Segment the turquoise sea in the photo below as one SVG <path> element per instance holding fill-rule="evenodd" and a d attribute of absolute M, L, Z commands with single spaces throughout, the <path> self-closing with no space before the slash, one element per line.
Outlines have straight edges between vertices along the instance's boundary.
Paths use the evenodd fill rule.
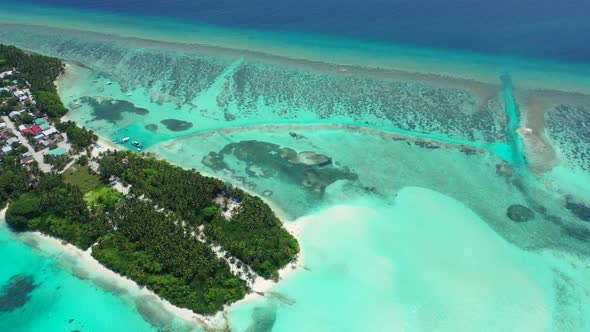
<path fill-rule="evenodd" d="M 57 84 L 63 101 L 71 110 L 67 116 L 112 142 L 127 136 L 144 144 L 145 150 L 174 163 L 222 178 L 265 198 L 291 229 L 298 229 L 302 252 L 295 270 L 260 297 L 231 306 L 225 314 L 232 331 L 590 331 L 590 145 L 590 68 L 585 47 L 576 48 L 575 37 L 560 29 L 562 51 L 549 50 L 524 37 L 536 26 L 542 31 L 553 31 L 560 21 L 549 9 L 526 16 L 526 8 L 517 8 L 523 24 L 510 23 L 515 36 L 500 35 L 508 30 L 479 27 L 481 45 L 487 33 L 491 45 L 506 40 L 505 51 L 492 52 L 472 43 L 466 34 L 451 34 L 461 30 L 461 23 L 442 31 L 453 44 L 437 39 L 436 49 L 418 37 L 427 30 L 397 22 L 415 36 L 415 43 L 373 29 L 394 30 L 394 24 L 371 24 L 357 31 L 344 23 L 344 9 L 333 10 L 331 24 L 347 31 L 340 34 L 316 17 L 326 17 L 331 8 L 318 6 L 316 15 L 294 15 L 291 22 L 260 18 L 277 8 L 256 2 L 261 12 L 227 1 L 228 12 L 206 2 L 190 5 L 181 0 L 169 6 L 183 9 L 183 15 L 146 1 L 145 8 L 134 10 L 134 1 L 117 8 L 115 3 L 92 1 L 85 5 L 64 1 L 58 6 L 36 1 L 0 13 L 0 42 L 67 60 L 68 68 Z M 10 331 L 100 331 L 201 330 L 196 322 L 185 322 L 135 290 L 129 290 L 85 266 L 79 257 L 71 257 L 34 235 L 11 234 L 5 227 L 0 228 L 0 255 L 10 268 L 0 271 L 0 309 L 15 301 L 2 294 L 16 294 L 22 301 L 12 310 L 0 310 L 0 329 Z M 307 157 L 312 153 L 324 155 L 330 162 L 313 165 Z M 367 9 L 350 20 L 355 23 L 378 14 Z M 260 20 L 229 19 L 228 13 L 247 13 Z M 505 17 L 490 10 L 490 23 Z M 457 16 L 441 12 L 441 23 Z"/>

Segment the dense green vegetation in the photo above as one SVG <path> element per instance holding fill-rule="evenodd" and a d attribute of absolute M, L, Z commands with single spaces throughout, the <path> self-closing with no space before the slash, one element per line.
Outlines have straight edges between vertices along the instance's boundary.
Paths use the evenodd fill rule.
<path fill-rule="evenodd" d="M 132 192 L 137 196 L 144 195 L 163 207 L 175 213 L 183 220 L 192 225 L 205 225 L 205 233 L 231 254 L 246 263 L 257 273 L 265 278 L 276 277 L 279 269 L 294 259 L 299 250 L 297 242 L 283 227 L 270 208 L 262 200 L 251 196 L 238 189 L 227 188 L 222 181 L 213 178 L 205 177 L 192 170 L 187 170 L 153 158 L 143 158 L 129 152 L 116 152 L 100 159 L 100 172 L 103 179 L 107 180 L 114 176 L 131 185 Z M 220 207 L 213 203 L 213 199 L 223 193 L 243 202 L 238 212 L 229 222 L 219 212 Z"/>
<path fill-rule="evenodd" d="M 70 161 L 71 159 L 67 154 L 61 155 L 55 155 L 45 154 L 43 157 L 45 163 L 51 165 L 54 170 L 59 171 L 63 170 L 67 165 Z"/>
<path fill-rule="evenodd" d="M 124 182 L 132 185 L 132 192 L 138 196 L 145 195 L 162 206 L 178 214 L 180 218 L 194 225 L 199 225 L 204 222 L 201 210 L 212 205 L 212 200 L 217 194 L 223 192 L 224 183 L 211 177 L 205 177 L 195 171 L 188 171 L 165 162 L 154 158 L 143 158 L 133 153 L 121 151 L 102 157 L 100 161 L 100 174 L 104 181 L 108 181 L 113 176 L 119 178 Z M 122 162 L 125 158 L 127 163 Z"/>
<path fill-rule="evenodd" d="M 6 60 L 0 66 L 0 71 L 11 70 L 16 67 L 19 73 L 13 77 L 20 78 L 30 83 L 32 89 L 39 90 L 45 90 L 51 86 L 56 87 L 52 84 L 63 71 L 64 67 L 63 63 L 59 59 L 31 53 L 27 53 L 13 46 L 9 46 L 0 44 L 0 58 Z"/>
<path fill-rule="evenodd" d="M 9 225 L 18 230 L 38 230 L 49 235 L 63 239 L 83 249 L 89 248 L 106 229 L 101 218 L 92 218 L 91 212 L 84 201 L 82 192 L 77 187 L 65 183 L 62 176 L 58 174 L 46 174 L 41 177 L 39 187 L 23 195 L 9 206 L 6 215 L 6 221 Z"/>
<path fill-rule="evenodd" d="M 3 156 L 0 165 L 0 209 L 4 208 L 8 202 L 14 200 L 24 193 L 28 191 L 30 187 L 30 180 L 26 172 L 25 168 L 20 165 L 20 159 L 13 155 L 6 156 Z"/>
<path fill-rule="evenodd" d="M 269 207 L 259 198 L 242 193 L 241 198 L 241 209 L 229 221 L 217 213 L 211 221 L 205 225 L 205 234 L 217 242 L 234 256 L 247 264 L 260 275 L 266 278 L 278 276 L 277 271 L 291 261 L 299 251 L 298 243 L 291 235 L 282 228 L 282 224 Z"/>
<path fill-rule="evenodd" d="M 192 228 L 183 224 L 175 215 L 156 211 L 152 202 L 130 198 L 108 215 L 109 224 L 118 230 L 101 238 L 99 244 L 93 248 L 93 256 L 112 269 L 131 278 L 140 284 L 145 285 L 174 304 L 203 313 L 215 313 L 226 303 L 230 303 L 242 298 L 247 292 L 246 283 L 230 273 L 227 263 L 216 257 L 208 245 L 199 241 L 191 234 Z"/>
<path fill-rule="evenodd" d="M 218 243 L 227 251 L 247 264 L 259 274 L 266 277 L 276 276 L 277 270 L 293 259 L 299 250 L 294 238 L 283 229 L 280 222 L 264 202 L 237 189 L 227 188 L 221 181 L 151 158 L 145 158 L 129 152 L 114 152 L 100 158 L 100 175 L 94 173 L 85 165 L 75 165 L 63 174 L 43 175 L 39 186 L 23 194 L 9 206 L 6 217 L 7 223 L 17 230 L 36 230 L 65 240 L 83 249 L 93 246 L 93 256 L 103 264 L 147 287 L 174 304 L 201 313 L 211 314 L 221 309 L 224 305 L 241 299 L 247 292 L 246 282 L 230 272 L 229 265 L 215 254 L 207 241 L 203 242 L 197 238 L 199 224 L 204 226 L 208 239 Z M 241 202 L 241 206 L 230 221 L 224 218 L 218 205 L 212 200 L 221 194 Z M 124 196 L 109 185 L 112 175 L 132 185 L 130 195 Z"/>
<path fill-rule="evenodd" d="M 78 127 L 74 121 L 70 121 L 58 123 L 56 127 L 61 131 L 66 133 L 71 144 L 74 150 L 80 151 L 88 147 L 93 144 L 97 141 L 98 137 L 92 130 L 88 130 L 85 128 Z"/>
<path fill-rule="evenodd" d="M 19 71 L 10 78 L 15 79 L 19 82 L 29 82 L 31 91 L 37 102 L 37 109 L 42 112 L 53 118 L 58 118 L 66 114 L 67 110 L 63 105 L 58 95 L 54 82 L 64 70 L 64 65 L 60 59 L 25 52 L 15 47 L 0 44 L 0 58 L 5 60 L 0 66 L 0 71 L 11 70 L 15 68 Z"/>
<path fill-rule="evenodd" d="M 279 269 L 295 258 L 299 249 L 297 242 L 282 226 L 269 207 L 261 200 L 229 186 L 218 180 L 151 158 L 145 158 L 129 152 L 115 152 L 102 157 L 100 161 L 100 175 L 91 171 L 85 157 L 63 174 L 38 174 L 39 185 L 31 186 L 31 179 L 16 156 L 6 155 L 0 164 L 0 208 L 10 202 L 5 220 L 13 229 L 20 231 L 37 230 L 73 244 L 84 250 L 92 247 L 93 256 L 103 264 L 147 287 L 174 304 L 200 313 L 213 314 L 227 304 L 243 298 L 247 291 L 246 282 L 231 273 L 228 263 L 217 256 L 210 246 L 211 241 L 219 244 L 228 252 L 250 266 L 256 272 L 265 278 L 275 277 Z M 67 112 L 58 96 L 53 82 L 64 71 L 61 60 L 23 52 L 15 47 L 0 45 L 0 71 L 18 69 L 11 79 L 16 79 L 20 89 L 29 86 L 38 105 L 18 105 L 13 97 L 7 96 L 9 104 L 0 111 L 7 112 L 16 107 L 25 108 L 33 114 L 49 116 L 57 122 L 56 127 L 67 134 L 74 150 L 80 151 L 94 143 L 98 138 L 92 131 L 77 127 L 74 122 L 59 123 L 59 118 Z M 212 200 L 220 196 L 241 202 L 241 206 L 230 220 L 225 219 L 219 206 Z M 132 186 L 130 194 L 125 196 L 112 187 L 110 182 L 113 176 Z M 46 160 L 59 169 L 63 168 L 71 158 L 65 156 L 46 156 Z M 204 226 L 206 240 L 199 239 L 199 226 Z M 20 120 L 32 124 L 33 117 L 27 116 Z"/>

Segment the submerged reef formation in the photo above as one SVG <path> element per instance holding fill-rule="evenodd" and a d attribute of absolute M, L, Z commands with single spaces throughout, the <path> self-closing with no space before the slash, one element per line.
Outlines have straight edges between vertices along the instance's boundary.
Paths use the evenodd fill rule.
<path fill-rule="evenodd" d="M 519 222 L 525 222 L 530 220 L 534 218 L 534 212 L 530 209 L 522 205 L 518 204 L 515 204 L 510 206 L 507 210 L 507 215 L 512 221 Z"/>
<path fill-rule="evenodd" d="M 568 198 L 565 207 L 573 214 L 578 218 L 581 220 L 585 221 L 590 222 L 590 207 L 582 203 L 573 201 L 571 198 Z"/>
<path fill-rule="evenodd" d="M 566 105 L 561 105 L 547 112 L 545 116 L 545 125 L 546 133 L 560 153 L 565 159 L 563 162 L 570 167 L 580 169 L 586 172 L 590 172 L 590 108 L 574 107 Z"/>
<path fill-rule="evenodd" d="M 159 128 L 157 124 L 148 124 L 144 126 L 145 129 L 151 132 L 156 132 L 158 129 Z"/>
<path fill-rule="evenodd" d="M 285 66 L 275 66 L 252 61 L 248 62 L 244 61 L 235 71 L 231 79 L 225 80 L 225 86 L 218 98 L 219 107 L 224 110 L 239 108 L 241 116 L 265 112 L 271 112 L 275 117 L 283 119 L 296 119 L 309 112 L 313 112 L 313 116 L 319 119 L 344 119 L 361 124 L 394 127 L 406 130 L 435 133 L 456 138 L 484 141 L 504 141 L 506 120 L 499 97 L 495 96 L 487 100 L 481 100 L 470 91 L 456 88 L 444 88 L 431 86 L 426 83 L 405 82 L 360 75 L 340 75 L 318 71 L 301 71 L 295 67 Z"/>
<path fill-rule="evenodd" d="M 159 122 L 164 125 L 169 130 L 178 132 L 187 130 L 193 127 L 193 123 L 181 120 L 175 119 L 166 119 Z"/>
<path fill-rule="evenodd" d="M 225 54 L 219 50 L 214 54 L 197 46 L 124 39 L 92 33 L 61 30 L 57 33 L 32 27 L 18 27 L 18 40 L 13 37 L 12 26 L 0 31 L 0 38 L 26 48 L 84 63 L 103 76 L 116 81 L 124 92 L 145 88 L 152 102 L 157 103 L 169 102 L 178 105 L 188 105 L 202 116 L 222 123 L 231 122 L 235 124 L 264 121 L 271 123 L 306 120 L 320 122 L 335 122 L 426 133 L 447 138 L 483 142 L 503 142 L 507 140 L 506 133 L 507 119 L 503 111 L 499 86 L 487 86 L 484 92 L 466 85 L 431 83 L 426 79 L 419 82 L 391 74 L 382 76 L 360 70 L 356 72 L 338 72 L 328 65 L 317 70 L 305 70 L 283 58 L 281 64 L 244 57 L 236 51 Z M 106 115 L 99 112 L 98 119 Z"/>
<path fill-rule="evenodd" d="M 101 97 L 82 97 L 78 102 L 89 105 L 92 109 L 92 115 L 94 116 L 94 120 L 105 120 L 113 124 L 122 119 L 125 112 L 134 113 L 140 115 L 146 115 L 150 111 L 144 108 L 137 107 L 131 102 L 123 100 L 118 100 Z"/>
<path fill-rule="evenodd" d="M 0 313 L 13 311 L 25 305 L 29 301 L 32 291 L 38 286 L 35 282 L 33 276 L 27 275 L 15 275 L 9 279 L 6 285 L 3 286 L 0 292 Z"/>
<path fill-rule="evenodd" d="M 359 177 L 347 167 L 338 167 L 332 163 L 332 158 L 323 154 L 311 151 L 298 152 L 290 148 L 271 143 L 252 140 L 228 144 L 218 152 L 211 152 L 203 158 L 202 163 L 206 166 L 216 171 L 225 170 L 232 172 L 242 173 L 249 177 L 256 177 L 267 178 L 278 177 L 303 187 L 312 193 L 322 195 L 327 186 L 342 179 L 354 180 Z M 238 169 L 229 165 L 233 164 L 232 157 L 246 166 L 242 169 Z M 270 196 L 271 192 L 264 196 Z"/>

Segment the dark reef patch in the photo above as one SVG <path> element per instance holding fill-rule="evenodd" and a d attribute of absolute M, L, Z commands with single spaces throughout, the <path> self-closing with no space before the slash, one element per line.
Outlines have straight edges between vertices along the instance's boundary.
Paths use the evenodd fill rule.
<path fill-rule="evenodd" d="M 586 227 L 578 226 L 566 225 L 562 230 L 563 234 L 564 234 L 571 237 L 583 242 L 587 242 L 590 241 L 590 231 Z"/>
<path fill-rule="evenodd" d="M 530 209 L 529 208 L 519 204 L 515 204 L 510 206 L 507 210 L 507 215 L 512 221 L 519 222 L 525 222 L 530 220 L 534 218 L 534 212 Z"/>
<path fill-rule="evenodd" d="M 156 132 L 158 129 L 158 125 L 156 124 L 147 124 L 146 126 L 145 124 L 145 129 L 151 132 Z"/>
<path fill-rule="evenodd" d="M 276 320 L 276 308 L 274 305 L 269 307 L 255 307 L 252 313 L 252 317 L 253 323 L 245 330 L 248 332 L 268 332 L 272 331 L 274 325 Z"/>
<path fill-rule="evenodd" d="M 29 300 L 32 292 L 38 285 L 33 281 L 35 281 L 33 277 L 29 275 L 16 275 L 11 277 L 7 284 L 4 285 L 0 293 L 0 312 L 11 312 L 25 305 Z"/>
<path fill-rule="evenodd" d="M 175 131 L 175 132 L 187 130 L 193 127 L 193 123 L 181 120 L 175 119 L 165 119 L 159 122 L 164 125 L 165 125 L 168 130 Z"/>
<path fill-rule="evenodd" d="M 298 152 L 290 148 L 271 143 L 252 140 L 228 144 L 218 152 L 211 152 L 203 158 L 202 163 L 215 171 L 227 170 L 237 175 L 245 173 L 248 177 L 269 178 L 279 176 L 290 182 L 304 187 L 311 193 L 321 195 L 330 184 L 343 179 L 356 180 L 359 176 L 346 167 L 336 166 L 330 157 L 321 153 L 310 151 Z M 235 170 L 230 168 L 224 160 L 228 157 L 233 157 L 242 163 L 246 165 L 243 170 Z M 245 179 L 243 184 L 252 189 L 256 187 L 254 183 Z"/>
<path fill-rule="evenodd" d="M 132 103 L 124 100 L 119 100 L 100 97 L 80 97 L 80 102 L 87 104 L 92 108 L 92 115 L 94 116 L 94 120 L 104 120 L 114 124 L 115 123 L 123 119 L 123 113 L 132 113 L 141 115 L 145 115 L 149 113 L 148 109 L 137 107 Z"/>
<path fill-rule="evenodd" d="M 568 197 L 565 207 L 571 212 L 578 218 L 584 221 L 590 222 L 590 207 L 587 206 L 581 203 L 574 202 L 570 199 Z"/>

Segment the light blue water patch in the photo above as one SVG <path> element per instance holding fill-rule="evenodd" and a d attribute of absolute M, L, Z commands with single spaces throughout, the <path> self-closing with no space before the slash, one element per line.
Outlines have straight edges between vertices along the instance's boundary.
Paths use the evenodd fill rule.
<path fill-rule="evenodd" d="M 0 326 L 3 331 L 74 331 L 157 331 L 152 325 L 144 320 L 132 305 L 116 294 L 103 290 L 92 283 L 81 279 L 67 272 L 58 262 L 62 256 L 59 252 L 39 251 L 19 241 L 6 227 L 4 221 L 0 219 L 0 260 L 4 263 L 0 273 L 0 288 L 5 286 L 11 278 L 18 276 L 31 277 L 35 286 L 29 294 L 18 294 L 25 299 L 21 306 L 15 308 L 10 311 L 0 312 Z M 36 242 L 29 243 L 34 246 Z"/>
<path fill-rule="evenodd" d="M 588 281 L 582 276 L 589 266 L 557 263 L 562 253 L 546 252 L 542 255 L 521 250 L 502 239 L 475 214 L 460 203 L 444 195 L 423 188 L 403 188 L 393 204 L 362 201 L 336 206 L 299 220 L 304 226 L 301 242 L 304 268 L 299 273 L 287 278 L 263 298 L 235 308 L 231 313 L 234 331 L 324 331 L 563 331 L 583 331 L 588 322 Z M 572 278 L 563 291 L 555 293 L 555 279 Z M 557 266 L 566 277 L 556 277 L 554 270 Z M 560 297 L 566 292 L 570 301 L 565 305 Z"/>
<path fill-rule="evenodd" d="M 63 147 L 59 147 L 52 150 L 49 150 L 48 153 L 49 154 L 53 156 L 59 156 L 63 155 L 67 153 L 67 149 Z"/>
<path fill-rule="evenodd" d="M 506 73 L 502 78 L 503 84 L 504 104 L 508 119 L 507 134 L 511 150 L 511 161 L 519 171 L 522 171 L 525 163 L 522 139 L 521 138 L 517 131 L 520 125 L 520 111 L 514 96 L 512 81 L 511 77 Z"/>

